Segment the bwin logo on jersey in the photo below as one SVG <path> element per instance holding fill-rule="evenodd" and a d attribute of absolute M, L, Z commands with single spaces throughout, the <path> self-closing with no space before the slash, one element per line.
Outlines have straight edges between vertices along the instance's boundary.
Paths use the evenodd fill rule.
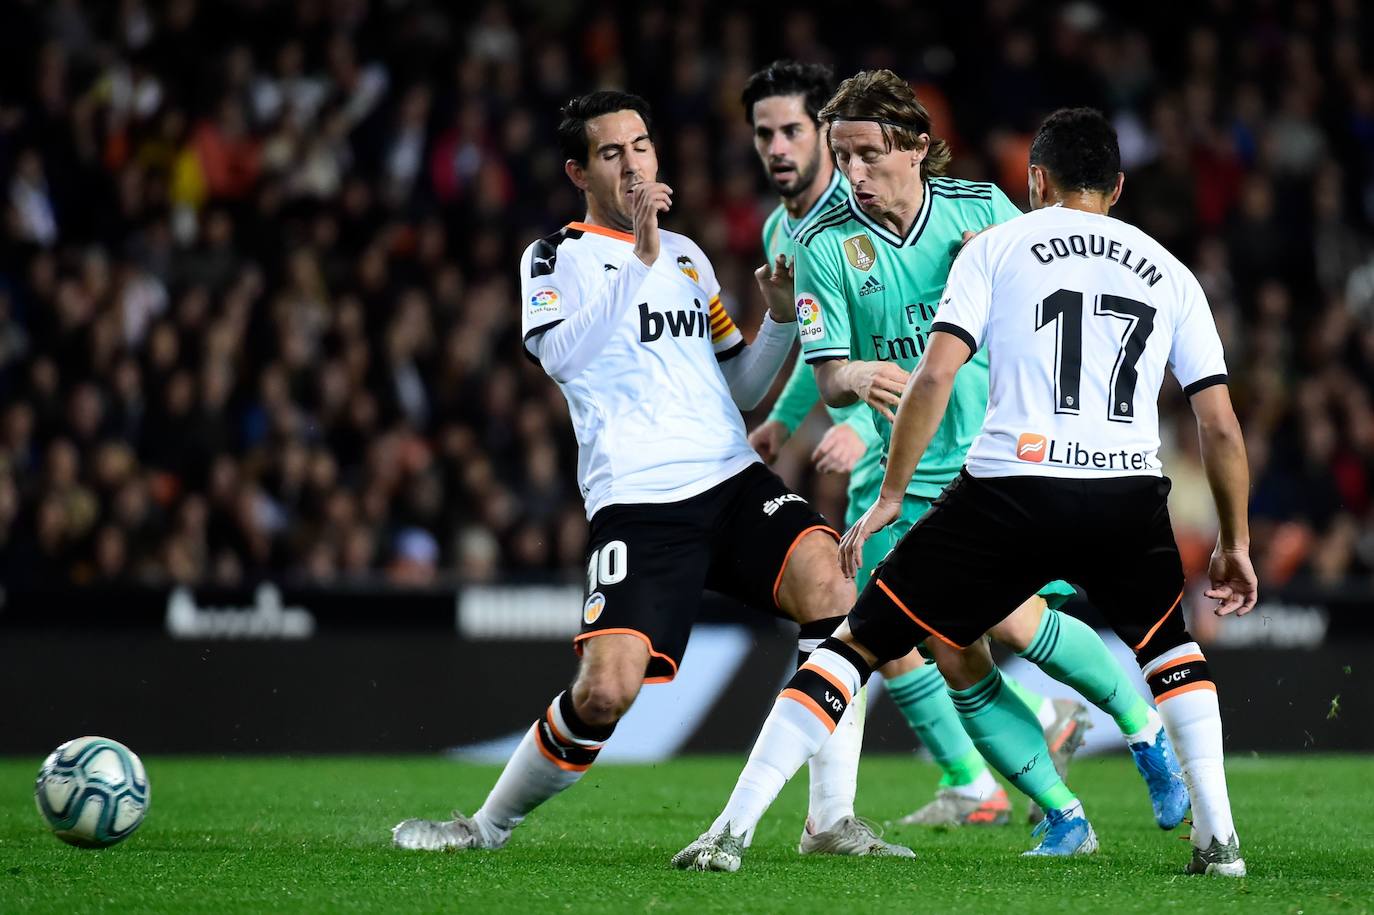
<path fill-rule="evenodd" d="M 652 342 L 661 338 L 666 330 L 671 337 L 709 337 L 709 316 L 698 300 L 694 300 L 695 310 L 682 309 L 664 312 L 657 312 L 650 309 L 647 303 L 638 304 L 640 322 L 640 342 Z"/>
<path fill-rule="evenodd" d="M 787 494 L 768 500 L 763 504 L 762 509 L 765 515 L 772 516 L 784 504 L 791 502 L 806 502 L 803 497 L 795 493 L 787 493 Z"/>

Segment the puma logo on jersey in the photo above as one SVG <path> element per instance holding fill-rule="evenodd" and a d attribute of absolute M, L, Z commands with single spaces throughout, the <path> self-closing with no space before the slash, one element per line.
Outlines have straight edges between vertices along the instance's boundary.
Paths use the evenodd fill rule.
<path fill-rule="evenodd" d="M 762 508 L 765 515 L 772 516 L 784 504 L 791 502 L 806 502 L 803 497 L 795 493 L 787 493 L 787 494 L 768 500 L 763 504 Z"/>
<path fill-rule="evenodd" d="M 647 303 L 640 303 L 638 307 L 640 320 L 640 342 L 652 342 L 661 338 L 666 331 L 671 337 L 710 337 L 709 316 L 699 301 L 694 299 L 695 310 L 682 309 L 664 312 L 657 312 L 650 309 Z"/>
<path fill-rule="evenodd" d="M 1017 457 L 1021 460 L 1031 462 L 1043 462 L 1047 446 L 1047 440 L 1045 436 L 1032 433 L 1025 433 L 1020 436 L 1017 446 Z"/>
<path fill-rule="evenodd" d="M 604 271 L 618 271 L 618 266 L 611 264 L 607 263 L 603 265 Z"/>

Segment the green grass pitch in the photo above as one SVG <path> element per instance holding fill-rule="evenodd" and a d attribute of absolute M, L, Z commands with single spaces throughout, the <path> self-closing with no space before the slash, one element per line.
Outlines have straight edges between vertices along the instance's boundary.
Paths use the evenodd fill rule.
<path fill-rule="evenodd" d="M 520 912 L 775 912 L 783 913 L 998 912 L 1374 912 L 1374 760 L 1356 757 L 1233 758 L 1230 785 L 1251 876 L 1238 881 L 1184 877 L 1187 843 L 1154 827 L 1143 788 L 1125 756 L 1077 762 L 1071 776 L 1099 833 L 1103 849 L 1095 856 L 1070 860 L 1024 860 L 1017 855 L 1030 844 L 1026 826 L 939 831 L 894 827 L 887 834 L 917 849 L 917 861 L 800 858 L 795 849 L 805 805 L 805 777 L 793 781 L 766 818 L 739 874 L 680 873 L 668 868 L 668 857 L 708 825 L 743 762 L 740 758 L 688 758 L 653 767 L 596 767 L 573 789 L 534 813 L 504 851 L 454 854 L 403 853 L 389 847 L 389 826 L 409 815 L 439 816 L 455 805 L 469 811 L 479 804 L 497 770 L 424 758 L 149 758 L 152 810 L 140 830 L 122 845 L 98 852 L 66 847 L 49 834 L 31 799 L 39 759 L 0 759 L 0 912 Z M 871 756 L 862 763 L 859 811 L 878 821 L 896 818 L 929 797 L 936 777 L 933 767 L 900 756 Z"/>

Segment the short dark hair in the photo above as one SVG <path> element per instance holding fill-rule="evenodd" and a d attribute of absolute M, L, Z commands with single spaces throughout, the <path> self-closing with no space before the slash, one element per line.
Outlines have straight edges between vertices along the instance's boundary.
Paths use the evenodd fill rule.
<path fill-rule="evenodd" d="M 824 107 L 834 90 L 834 73 L 829 65 L 814 63 L 806 64 L 791 60 L 781 59 L 752 74 L 745 83 L 741 96 L 746 118 L 750 124 L 754 123 L 754 104 L 760 100 L 777 96 L 801 95 L 807 115 L 819 126 L 819 112 Z"/>
<path fill-rule="evenodd" d="M 624 110 L 634 111 L 639 114 L 648 132 L 652 135 L 652 124 L 649 104 L 641 96 L 617 90 L 597 90 L 586 94 L 572 98 L 561 110 L 562 119 L 558 128 L 558 134 L 560 149 L 565 160 L 573 160 L 584 166 L 588 163 L 589 149 L 589 139 L 586 130 L 588 121 L 600 116 Z"/>
<path fill-rule="evenodd" d="M 1081 107 L 1059 109 L 1047 117 L 1038 130 L 1031 144 L 1028 162 L 1046 169 L 1056 186 L 1065 191 L 1089 190 L 1109 193 L 1115 189 L 1121 167 L 1120 152 L 1116 130 L 1103 114 L 1096 109 Z"/>

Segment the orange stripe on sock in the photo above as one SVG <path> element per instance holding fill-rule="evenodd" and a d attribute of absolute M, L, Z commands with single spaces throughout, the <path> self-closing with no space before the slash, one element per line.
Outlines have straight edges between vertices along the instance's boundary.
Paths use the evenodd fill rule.
<path fill-rule="evenodd" d="M 958 649 L 964 648 L 938 632 L 914 614 L 895 594 L 886 584 L 875 577 L 873 581 L 903 613 L 932 635 L 949 646 Z"/>
<path fill-rule="evenodd" d="M 1193 653 L 1166 662 L 1162 665 L 1151 670 L 1148 676 L 1153 676 L 1160 673 L 1185 664 L 1196 662 L 1202 662 L 1206 660 L 1202 654 L 1198 653 Z"/>
<path fill-rule="evenodd" d="M 820 667 L 810 663 L 804 664 L 800 669 L 805 670 L 810 670 L 821 676 L 834 686 L 841 693 L 847 705 L 852 700 L 852 697 L 848 689 L 830 672 Z"/>
<path fill-rule="evenodd" d="M 1181 590 L 1179 595 L 1167 611 L 1148 631 L 1143 639 L 1133 647 L 1136 652 L 1148 642 L 1179 605 L 1184 592 Z"/>
<path fill-rule="evenodd" d="M 798 690 L 791 688 L 786 688 L 780 694 L 779 698 L 787 698 L 797 702 L 810 711 L 818 718 L 830 733 L 834 731 L 836 724 L 814 699 Z"/>
<path fill-rule="evenodd" d="M 1175 688 L 1155 698 L 1156 705 L 1187 692 L 1199 690 L 1209 690 L 1215 693 L 1216 689 L 1215 684 L 1209 681 L 1201 681 Z"/>
<path fill-rule="evenodd" d="M 560 759 L 552 753 L 549 749 L 545 747 L 539 731 L 537 724 L 535 727 L 535 743 L 540 752 L 545 758 L 556 766 L 566 771 L 575 772 L 585 772 L 591 765 L 576 765 Z"/>

